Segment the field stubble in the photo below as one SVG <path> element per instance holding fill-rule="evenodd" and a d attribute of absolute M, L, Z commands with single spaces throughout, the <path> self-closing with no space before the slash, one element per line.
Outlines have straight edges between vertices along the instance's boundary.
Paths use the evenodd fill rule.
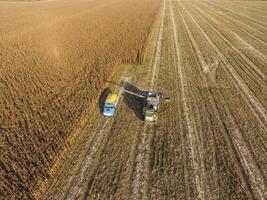
<path fill-rule="evenodd" d="M 230 133 L 227 140 L 231 145 L 232 153 L 236 154 L 237 162 L 240 162 L 241 167 L 239 167 L 242 173 L 240 175 L 244 177 L 243 180 L 248 186 L 247 190 L 251 192 L 255 195 L 258 200 L 264 198 L 264 175 L 262 169 L 264 170 L 264 167 L 266 163 L 262 165 L 258 165 L 258 161 L 263 160 L 259 157 L 255 158 L 254 151 L 258 152 L 259 148 L 252 148 L 248 143 L 249 139 L 243 137 L 248 133 L 251 133 L 245 128 L 240 126 L 240 121 L 245 122 L 249 116 L 248 114 L 244 119 L 241 114 L 241 110 L 245 113 L 250 113 L 250 111 L 246 111 L 240 107 L 240 101 L 239 106 L 232 100 L 236 98 L 229 98 L 234 95 L 229 93 L 228 97 L 223 95 L 218 95 L 213 97 L 209 102 L 215 101 L 216 103 L 221 102 L 225 99 L 231 99 L 231 103 L 226 106 L 228 107 L 223 106 L 222 112 L 221 116 L 226 115 L 227 119 L 221 120 L 221 124 L 227 122 L 225 128 L 230 129 L 225 131 Z M 201 27 L 205 27 L 204 24 L 200 24 L 201 26 L 191 17 L 195 12 L 190 12 L 183 11 L 183 16 L 189 15 L 188 22 L 192 20 L 193 22 L 200 31 L 205 38 L 198 40 L 200 43 L 206 39 L 210 47 L 205 47 L 201 48 L 206 50 L 202 53 L 206 55 L 206 51 L 211 47 L 213 48 L 217 54 L 214 55 L 215 59 L 218 55 L 220 61 L 224 65 L 226 64 L 225 61 L 228 55 L 224 50 L 222 55 L 219 50 L 216 46 L 216 43 L 220 41 L 212 32 L 206 34 Z M 260 151 L 259 155 L 264 155 L 264 148 L 265 147 L 261 145 L 264 144 L 264 129 L 266 131 L 265 122 L 261 123 L 259 120 L 260 127 L 259 138 L 263 139 L 259 144 L 263 147 L 262 151 Z M 234 80 L 228 79 L 232 76 L 226 75 L 230 72 L 225 71 L 224 73 L 220 73 L 220 77 L 227 72 L 225 77 L 222 79 L 225 83 L 229 82 L 229 85 L 224 87 L 230 89 L 218 91 L 230 91 L 232 81 L 239 81 L 233 76 Z M 224 49 L 231 48 L 237 51 L 225 38 L 222 34 L 217 32 L 217 33 L 229 46 Z M 263 112 L 255 112 L 257 116 L 260 113 L 264 116 L 265 110 L 263 106 L 262 108 Z M 260 82 L 260 78 L 255 78 L 255 80 L 259 80 L 258 85 L 262 85 L 264 88 L 264 82 Z M 219 43 L 219 47 L 223 50 L 223 43 Z M 227 59 L 232 65 L 234 64 L 233 60 Z M 213 99 L 218 96 L 220 100 Z M 244 67 L 249 67 L 247 62 Z M 240 112 L 231 110 L 234 108 Z M 255 137 L 254 141 L 258 140 L 258 137 Z M 206 22 L 207 25 L 211 25 L 207 21 Z M 249 84 L 247 88 L 252 88 Z M 237 87 L 235 89 L 239 90 L 241 88 Z M 238 66 L 239 65 L 235 66 L 235 71 Z M 190 27 L 194 27 L 193 23 Z M 216 33 L 216 29 L 212 31 Z M 245 104 L 249 103 L 245 100 Z M 254 113 L 255 114 L 254 110 L 250 107 Z M 200 21 L 201 17 L 197 19 Z M 237 53 L 242 54 L 241 51 Z M 232 105 L 235 104 L 235 106 L 231 106 L 232 103 Z M 253 126 L 252 128 L 256 126 L 251 124 Z M 205 29 L 208 30 L 213 30 L 211 29 Z M 242 94 L 243 98 L 248 98 L 244 97 Z M 257 98 L 254 99 L 257 101 Z M 249 180 L 248 182 L 247 177 Z M 250 183 L 253 185 L 248 184 Z"/>

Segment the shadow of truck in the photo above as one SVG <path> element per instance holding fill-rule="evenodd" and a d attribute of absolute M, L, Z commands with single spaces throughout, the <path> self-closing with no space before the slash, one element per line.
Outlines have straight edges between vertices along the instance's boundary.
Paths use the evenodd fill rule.
<path fill-rule="evenodd" d="M 98 104 L 99 106 L 99 110 L 101 114 L 103 113 L 104 105 L 106 99 L 109 93 L 112 93 L 112 90 L 109 88 L 105 88 L 102 92 L 99 98 Z"/>

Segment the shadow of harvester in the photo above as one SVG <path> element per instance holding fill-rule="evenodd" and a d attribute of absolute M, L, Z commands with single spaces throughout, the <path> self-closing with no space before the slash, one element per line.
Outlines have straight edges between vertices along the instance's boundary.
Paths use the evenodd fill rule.
<path fill-rule="evenodd" d="M 140 120 L 143 120 L 142 109 L 143 109 L 144 99 L 136 96 L 135 95 L 124 92 L 123 93 L 124 101 L 126 104 L 134 113 Z M 144 92 L 141 90 L 137 87 L 126 81 L 122 81 L 122 84 L 124 89 L 138 94 Z"/>

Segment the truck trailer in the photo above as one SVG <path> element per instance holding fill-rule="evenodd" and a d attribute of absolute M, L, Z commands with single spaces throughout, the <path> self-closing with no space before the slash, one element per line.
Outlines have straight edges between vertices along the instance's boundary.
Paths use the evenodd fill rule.
<path fill-rule="evenodd" d="M 103 111 L 103 115 L 107 117 L 111 117 L 114 116 L 115 113 L 118 100 L 118 95 L 113 93 L 110 93 L 106 99 L 105 103 L 104 104 Z"/>

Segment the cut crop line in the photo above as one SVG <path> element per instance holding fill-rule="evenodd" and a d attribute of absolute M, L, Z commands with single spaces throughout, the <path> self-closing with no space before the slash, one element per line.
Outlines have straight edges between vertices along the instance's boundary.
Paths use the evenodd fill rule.
<path fill-rule="evenodd" d="M 233 155 L 238 154 L 237 155 L 240 160 L 241 167 L 240 165 L 239 167 L 242 172 L 241 168 L 245 169 L 245 174 L 248 178 L 249 179 L 252 186 L 252 188 L 250 185 L 251 190 L 255 189 L 257 198 L 262 200 L 264 196 L 264 177 L 263 177 L 261 172 L 258 167 L 255 163 L 255 159 L 251 151 L 247 146 L 248 145 L 241 131 L 240 130 L 238 125 L 230 110 L 228 105 L 226 105 L 225 108 L 224 113 L 227 113 L 227 116 L 229 119 L 234 128 L 230 135 L 226 129 L 226 136 L 231 148 L 229 149 L 231 150 Z M 218 108 L 215 104 L 214 97 L 210 94 L 209 96 L 213 99 L 211 102 L 218 117 L 220 124 L 223 124 L 223 120 L 221 116 L 220 112 Z M 246 183 L 246 179 L 243 174 L 241 172 L 242 176 L 243 182 Z M 220 99 L 224 99 L 220 92 L 218 94 Z"/>
<path fill-rule="evenodd" d="M 85 158 L 82 162 L 81 164 L 82 168 L 81 169 L 80 176 L 77 183 L 74 183 L 76 184 L 69 189 L 72 190 L 68 192 L 69 194 L 70 195 L 65 198 L 71 200 L 72 200 L 76 198 L 76 196 L 79 191 L 79 189 L 84 179 L 84 174 L 89 165 L 91 165 L 93 158 L 97 150 L 97 147 L 101 139 L 106 127 L 111 120 L 109 119 L 107 119 L 101 128 L 96 138 L 97 139 L 94 139 L 92 147 L 90 152 Z M 74 177 L 72 177 L 70 181 L 71 183 Z"/>
<path fill-rule="evenodd" d="M 202 15 L 198 14 L 206 23 L 207 24 L 224 40 L 226 44 L 227 44 L 240 55 L 243 59 L 245 61 L 259 74 L 262 79 L 266 82 L 266 77 L 264 73 L 245 55 L 237 48 L 220 32 L 203 17 Z M 215 23 L 219 23 L 216 19 L 211 16 L 210 17 Z M 243 39 L 236 35 L 237 36 L 242 40 Z M 200 11 L 198 11 L 202 13 L 204 12 Z M 231 32 L 233 33 L 232 30 Z"/>
<path fill-rule="evenodd" d="M 241 162 L 238 164 L 239 170 L 241 172 L 244 166 L 246 175 L 248 175 L 249 179 L 252 183 L 253 187 L 252 187 L 248 185 L 251 189 L 256 188 L 257 194 L 257 196 L 262 195 L 264 190 L 264 183 L 263 181 L 264 179 L 257 165 L 253 164 L 255 163 L 255 159 L 251 152 L 252 151 L 247 148 L 247 144 L 244 138 L 244 137 L 240 131 L 235 119 L 234 118 L 232 114 L 229 110 L 229 107 L 226 105 L 224 112 L 225 113 L 227 113 L 227 116 L 232 124 L 234 128 L 234 132 L 233 130 L 230 135 L 226 129 L 225 131 L 227 140 L 230 145 L 230 149 L 231 153 L 234 157 L 239 158 Z M 223 125 L 224 121 L 218 108 L 215 104 L 214 96 L 211 93 L 209 89 L 209 97 L 216 114 L 218 118 L 218 120 L 222 127 L 224 127 Z M 247 185 L 246 179 L 243 173 L 240 173 L 241 177 L 243 182 Z M 224 99 L 224 98 L 219 91 L 219 96 L 218 98 Z M 215 136 L 213 136 L 215 140 Z"/>
<path fill-rule="evenodd" d="M 262 7 L 258 7 L 255 5 L 253 5 L 253 7 L 249 5 L 245 5 L 240 3 L 240 1 L 231 1 L 231 2 L 227 2 L 228 5 L 231 5 L 228 3 L 231 3 L 233 5 L 233 9 L 235 7 L 239 8 L 241 7 L 248 11 L 253 12 L 257 15 L 257 14 L 263 17 L 267 17 L 266 13 L 266 9 L 265 11 L 263 7 L 263 10 Z"/>
<path fill-rule="evenodd" d="M 260 113 L 263 118 L 265 122 L 263 123 L 261 122 L 261 125 L 266 128 L 267 121 L 267 117 L 265 109 L 262 105 L 254 95 L 248 87 L 240 77 L 236 71 L 232 68 L 231 64 L 223 54 L 220 49 L 216 46 L 206 33 L 199 25 L 195 20 L 190 13 L 186 11 L 188 14 L 192 19 L 203 35 L 210 45 L 213 48 L 224 64 L 224 65 L 228 70 L 235 81 L 234 83 L 237 84 L 237 89 L 241 88 L 240 89 L 244 92 L 242 92 L 242 96 L 250 102 L 253 106 L 252 108 L 250 104 L 248 104 L 249 106 L 252 110 L 255 115 L 256 113 L 253 108 L 254 107 Z M 262 121 L 260 119 L 260 117 L 258 116 L 256 116 L 258 120 Z M 213 27 L 212 27 L 213 29 L 215 28 Z"/>
<path fill-rule="evenodd" d="M 156 53 L 156 49 L 157 43 L 153 43 L 152 47 L 152 51 L 153 51 L 151 55 L 151 58 L 150 58 L 148 66 L 152 66 L 153 65 L 153 61 Z M 148 84 L 147 82 L 148 86 L 150 81 L 149 77 L 151 76 L 151 67 L 149 67 L 147 76 Z M 159 37 L 160 32 L 158 31 L 157 30 L 156 38 L 160 38 Z M 160 23 L 162 22 L 160 20 L 156 20 Z M 160 17 L 162 17 L 161 15 Z M 155 24 L 157 25 L 158 25 L 158 24 Z M 159 26 L 161 25 L 159 24 Z"/>
<path fill-rule="evenodd" d="M 261 13 L 263 11 L 256 8 L 251 7 L 251 6 L 249 7 L 245 5 L 243 5 L 239 3 L 238 6 L 236 3 L 234 6 L 233 2 L 227 2 L 228 10 L 229 8 L 229 7 L 234 9 L 235 10 L 240 10 L 240 9 L 244 10 L 249 13 L 252 14 L 256 15 L 254 16 L 257 17 L 262 18 L 266 18 L 267 16 Z M 220 3 L 216 2 L 217 3 L 221 5 Z M 256 18 L 254 19 L 257 20 Z"/>
<path fill-rule="evenodd" d="M 248 19 L 254 24 L 257 26 L 262 28 L 263 29 L 267 29 L 266 24 L 262 23 L 263 24 L 258 24 L 258 23 L 254 21 L 256 20 L 252 18 L 236 12 L 228 9 L 224 7 L 220 6 L 217 4 L 213 2 L 209 2 L 209 3 L 214 5 L 224 10 L 229 11 L 229 12 L 243 17 Z"/>
<path fill-rule="evenodd" d="M 85 177 L 85 173 L 93 161 L 95 155 L 98 149 L 99 144 L 101 140 L 104 136 L 104 133 L 107 129 L 109 123 L 114 121 L 114 118 L 110 119 L 111 118 L 108 118 L 98 132 L 93 140 L 93 143 L 90 152 L 84 159 L 81 163 L 81 168 L 79 174 L 81 175 L 76 183 L 72 183 L 67 192 L 68 192 L 66 199 L 71 200 L 76 199 L 77 194 L 80 192 L 80 189 Z M 124 83 L 122 87 L 120 88 L 118 96 L 117 104 L 119 104 L 121 95 L 122 95 L 123 90 L 121 89 L 123 88 L 126 81 L 124 81 Z M 69 182 L 71 183 L 73 181 L 74 177 L 75 176 L 72 176 Z"/>
<path fill-rule="evenodd" d="M 250 7 L 243 5 L 240 3 L 237 5 L 236 3 L 234 6 L 233 1 L 232 3 L 231 1 L 232 5 L 228 4 L 231 2 L 227 2 L 228 7 L 229 9 L 229 6 L 232 8 L 236 9 L 234 10 L 238 9 L 242 8 L 242 9 L 247 11 L 248 12 L 252 14 L 252 13 L 257 16 L 261 18 L 266 18 L 267 16 L 261 13 L 263 10 L 258 9 L 256 8 Z M 218 6 L 218 4 L 221 5 L 220 3 L 216 2 L 217 4 Z"/>
<path fill-rule="evenodd" d="M 194 130 L 193 125 L 190 119 L 190 113 L 189 115 L 190 110 L 187 101 L 185 89 L 187 86 L 184 76 L 181 64 L 181 55 L 179 50 L 176 24 L 173 13 L 172 5 L 170 1 L 171 0 L 169 0 L 171 17 L 172 25 L 173 29 L 174 45 L 175 43 L 176 57 L 175 68 L 180 80 L 179 84 L 181 85 L 181 89 L 183 106 L 184 113 L 188 131 L 189 146 L 190 152 L 190 156 L 192 159 L 192 161 L 194 173 L 196 188 L 197 195 L 197 199 L 205 199 L 204 196 L 204 187 L 200 179 L 200 172 L 198 163 L 196 158 L 195 145 L 196 147 L 195 141 Z"/>
<path fill-rule="evenodd" d="M 263 32 L 251 26 L 250 26 L 247 24 L 243 22 L 231 17 L 232 16 L 228 16 L 224 14 L 220 13 L 218 14 L 218 12 L 214 11 L 216 14 L 216 15 L 219 15 L 225 19 L 227 19 L 229 21 L 234 21 L 231 23 L 236 22 L 234 23 L 238 24 L 238 26 L 242 25 L 248 28 L 249 29 L 251 29 L 254 33 L 258 33 L 257 32 L 261 34 L 263 34 Z"/>
<path fill-rule="evenodd" d="M 266 61 L 267 60 L 267 56 L 261 53 L 261 52 L 251 45 L 237 34 L 235 32 L 231 31 L 231 32 L 240 42 L 240 43 L 244 45 L 253 52 L 259 57 L 264 60 Z"/>
<path fill-rule="evenodd" d="M 192 33 L 188 27 L 187 23 L 184 20 L 182 16 L 181 17 L 182 21 L 188 35 L 190 40 L 191 41 L 194 48 L 196 52 L 198 58 L 200 62 L 202 69 L 203 72 L 205 73 L 209 72 L 209 66 L 206 62 L 196 42 L 194 37 L 193 37 Z"/>
<path fill-rule="evenodd" d="M 258 38 L 249 32 L 244 28 L 241 26 L 240 25 L 240 23 L 236 23 L 236 24 L 230 21 L 230 20 L 223 16 L 221 16 L 217 13 L 215 11 L 211 11 L 209 8 L 205 8 L 207 9 L 209 13 L 214 13 L 212 14 L 218 17 L 223 18 L 223 20 L 228 21 L 226 22 L 235 26 L 237 29 L 237 25 L 238 26 L 241 28 L 238 28 L 240 31 L 244 32 L 254 39 L 255 40 L 266 46 L 267 46 L 267 43 L 259 38 Z M 198 7 L 197 7 L 193 4 L 190 5 L 197 10 L 202 11 L 203 13 L 202 9 L 201 9 Z M 255 29 L 245 24 L 244 25 L 251 29 Z"/>
<path fill-rule="evenodd" d="M 75 183 L 73 183 L 75 181 L 73 180 L 75 178 L 76 175 L 80 173 L 82 173 L 80 171 L 82 171 L 81 167 L 83 167 L 79 164 L 79 166 L 78 167 L 73 166 L 74 164 L 73 160 L 71 160 L 73 157 L 67 157 L 66 161 L 64 163 L 62 167 L 62 169 L 60 173 L 60 177 L 59 178 L 57 178 L 56 183 L 52 185 L 50 188 L 52 187 L 52 188 L 59 188 L 59 183 L 62 182 L 62 179 L 69 179 L 69 180 L 67 180 L 67 184 L 64 185 L 64 188 L 66 188 L 67 189 L 61 190 L 62 192 L 67 193 L 65 194 L 66 197 L 68 195 L 68 191 L 71 190 L 73 184 L 74 185 Z M 62 170 L 64 170 L 66 168 L 67 165 L 70 165 L 70 163 L 67 163 L 70 159 L 72 162 L 71 162 L 71 166 L 73 166 L 73 168 L 72 171 L 74 171 L 75 173 L 71 174 L 69 173 L 69 175 L 67 177 L 63 177 L 63 173 L 62 173 L 63 171 Z M 49 196 L 53 195 L 53 197 L 55 197 L 55 191 L 52 190 L 52 189 L 47 189 L 47 191 L 45 193 L 48 193 L 48 194 L 46 194 L 46 196 L 43 197 L 43 199 L 49 199 Z M 95 142 L 96 139 L 95 138 L 97 138 L 97 135 L 95 135 L 93 136 L 93 139 L 90 140 L 89 145 L 87 144 L 87 146 L 89 146 L 90 147 L 93 142 L 94 144 L 97 143 Z M 105 120 L 103 125 L 101 126 L 100 131 L 106 127 L 107 124 L 109 119 Z M 82 162 L 79 163 L 84 164 L 85 160 L 88 159 L 88 156 L 87 157 L 82 158 Z M 88 152 L 89 154 L 91 154 L 91 152 L 92 151 L 91 148 L 88 148 L 86 151 L 86 152 Z M 73 154 L 73 152 L 75 152 L 75 154 L 77 154 L 77 148 L 75 149 L 72 152 L 70 152 L 71 154 L 70 155 Z M 50 194 L 48 192 L 50 191 L 50 192 L 52 192 L 52 194 Z M 78 149 L 78 151 L 81 151 L 81 149 Z M 98 128 L 98 130 L 100 129 Z M 86 161 L 88 163 L 88 161 Z M 101 123 L 102 123 L 102 120 Z M 65 175 L 66 176 L 66 174 Z"/>
<path fill-rule="evenodd" d="M 239 26 L 241 31 L 246 33 L 259 42 L 263 43 L 266 47 L 267 45 L 267 43 L 261 39 L 259 38 L 258 38 L 249 32 L 243 27 L 240 25 L 242 25 L 248 28 L 249 29 L 251 29 L 254 33 L 257 32 L 261 33 L 261 34 L 263 33 L 258 30 L 246 24 L 241 21 L 239 21 L 235 19 L 231 18 L 229 16 L 217 14 L 219 13 L 215 11 L 208 7 L 208 8 L 204 6 L 207 9 L 215 15 L 222 18 L 227 21 L 227 22 L 236 26 Z M 195 5 L 191 4 L 196 10 L 198 8 Z M 229 17 L 230 19 L 229 21 Z M 234 23 L 235 22 L 237 23 Z"/>
<path fill-rule="evenodd" d="M 233 140 L 237 149 L 242 163 L 246 170 L 248 176 L 250 180 L 254 187 L 253 187 L 256 191 L 257 198 L 262 199 L 264 199 L 264 181 L 259 171 L 255 165 L 254 166 L 254 162 L 253 157 L 248 149 L 242 140 L 244 139 L 240 136 L 241 134 L 236 123 L 234 119 L 232 118 L 233 123 L 236 128 Z M 189 15 L 199 28 L 201 32 L 205 35 L 204 33 L 205 33 L 192 16 L 186 9 L 187 14 Z M 219 55 L 221 55 L 217 48 L 211 41 L 206 38 L 209 42 L 209 43 L 213 44 L 214 48 Z M 232 116 L 227 116 L 230 117 Z"/>
<path fill-rule="evenodd" d="M 244 98 L 255 116 L 258 120 L 262 126 L 262 127 L 266 129 L 266 123 L 263 123 L 258 115 L 254 110 L 250 103 L 252 103 L 255 108 L 260 112 L 266 122 L 267 120 L 267 119 L 264 107 L 263 107 L 250 90 L 241 79 L 237 73 L 232 69 L 231 65 L 215 44 L 214 44 L 203 30 L 196 22 L 192 17 L 191 15 L 190 15 L 193 20 L 196 24 L 202 33 L 209 43 L 215 50 L 219 56 L 222 60 L 222 61 L 228 69 L 230 72 L 230 73 L 236 82 L 234 82 L 237 88 L 241 87 L 240 88 L 242 89 L 243 93 L 241 93 Z M 213 29 L 215 28 L 213 27 L 212 27 Z M 219 35 L 221 35 L 220 32 Z M 247 99 L 248 97 L 248 101 Z"/>
<path fill-rule="evenodd" d="M 137 146 L 137 150 L 138 152 L 136 158 L 136 165 L 134 170 L 135 172 L 133 181 L 132 186 L 132 198 L 135 199 L 146 199 L 148 182 L 149 179 L 148 174 L 148 160 L 146 157 L 149 151 L 150 141 L 151 137 L 148 136 L 147 131 L 147 126 L 145 123 L 143 131 L 141 133 L 141 140 L 139 144 Z M 160 25 L 158 38 L 157 40 L 156 51 L 154 59 L 155 59 L 153 64 L 152 77 L 150 84 L 150 90 L 152 90 L 153 89 L 158 76 L 157 73 L 158 73 L 158 69 L 157 69 L 160 63 L 161 50 L 163 34 L 163 31 L 166 8 L 166 1 L 164 0 L 163 8 Z"/>
<path fill-rule="evenodd" d="M 154 62 L 153 67 L 152 77 L 150 85 L 150 90 L 152 90 L 154 86 L 155 82 L 155 79 L 156 75 L 157 67 L 159 64 L 161 52 L 162 41 L 163 33 L 163 27 L 165 15 L 165 0 L 164 3 L 163 10 L 164 8 L 162 19 L 160 20 L 162 20 L 160 25 L 159 36 L 158 41 L 157 39 L 156 53 Z"/>
<path fill-rule="evenodd" d="M 257 99 L 244 82 L 235 71 L 236 70 L 232 69 L 231 65 L 229 62 L 217 47 L 210 39 L 207 35 L 195 20 L 192 16 L 193 15 L 189 14 L 194 22 L 200 30 L 211 46 L 217 48 L 215 49 L 219 56 L 225 64 L 225 65 L 229 70 L 233 77 L 236 81 L 238 86 L 242 89 L 244 93 L 242 96 L 246 99 L 247 99 L 245 95 L 244 94 L 246 94 L 248 98 L 246 101 L 250 108 L 253 112 L 255 116 L 259 121 L 261 123 L 262 127 L 266 129 L 266 124 L 267 123 L 263 123 L 258 115 L 254 110 L 254 109 L 249 102 L 251 102 L 256 109 L 260 112 L 266 122 L 267 118 L 265 109 L 262 105 Z M 233 48 L 232 49 L 236 50 L 243 56 L 242 58 L 246 57 L 245 56 L 244 54 L 234 47 L 232 45 L 223 35 L 206 20 L 203 16 L 199 15 L 221 38 L 229 45 Z M 261 73 L 265 82 L 266 80 L 265 74 Z"/>
<path fill-rule="evenodd" d="M 202 72 L 207 73 L 210 71 L 209 66 L 206 62 L 203 55 L 200 50 L 198 44 L 197 44 L 195 39 L 186 22 L 183 18 L 181 15 L 181 17 L 182 21 L 188 35 L 192 45 L 193 45 L 193 47 L 196 51 L 197 54 L 196 55 L 200 64 L 200 66 L 202 70 Z M 198 151 L 200 151 L 200 157 L 203 158 L 204 154 L 202 149 Z M 205 80 L 204 84 L 206 88 L 209 88 Z M 207 177 L 206 171 L 204 170 L 204 177 Z M 218 182 L 218 174 L 215 176 L 217 177 L 216 179 Z M 206 169 L 205 168 L 205 166 L 202 166 L 202 169 Z M 209 188 L 209 185 L 207 185 L 205 186 Z M 215 166 L 216 168 L 217 170 L 217 166 Z M 202 182 L 204 182 L 203 180 Z M 198 112 L 199 114 L 199 111 Z M 210 192 L 210 189 L 209 190 Z"/>
<path fill-rule="evenodd" d="M 246 143 L 242 137 L 240 132 L 239 129 L 237 129 L 232 132 L 234 132 L 233 137 L 233 141 L 237 150 L 238 153 L 241 160 L 241 162 L 244 167 L 246 171 L 245 171 L 250 181 L 253 186 L 252 189 L 257 190 L 255 191 L 257 198 L 257 199 L 264 200 L 265 198 L 265 182 L 258 168 L 254 163 L 255 163 L 254 158 L 248 148 Z M 237 125 L 234 121 L 234 123 L 237 128 Z"/>
<path fill-rule="evenodd" d="M 252 182 L 254 186 L 258 184 L 258 188 L 257 193 L 261 193 L 263 190 L 262 185 L 263 187 L 263 177 L 262 179 L 261 174 L 259 171 L 256 166 L 253 165 L 254 162 L 253 157 L 248 149 L 244 143 L 244 140 L 245 139 L 241 138 L 241 134 L 236 123 L 235 122 L 232 115 L 231 114 L 227 116 L 230 117 L 232 123 L 233 121 L 236 133 L 234 139 L 235 146 L 242 162 L 246 168 L 249 175 L 253 175 L 250 173 L 254 172 L 253 177 L 253 178 L 256 177 L 255 179 L 251 179 Z M 216 108 L 216 112 L 218 113 L 219 112 L 214 104 L 214 101 L 212 100 L 211 99 L 213 107 Z M 203 57 L 202 54 L 199 54 L 198 57 Z M 250 161 L 248 161 L 245 156 L 246 154 L 249 160 Z M 211 95 L 209 91 L 209 99 Z M 236 138 L 240 139 L 239 140 L 235 139 Z M 241 142 L 242 140 L 242 145 L 240 144 Z M 198 48 L 198 46 L 194 47 L 197 48 Z M 201 61 L 200 64 L 202 64 Z M 220 121 L 222 121 L 221 118 Z"/>

